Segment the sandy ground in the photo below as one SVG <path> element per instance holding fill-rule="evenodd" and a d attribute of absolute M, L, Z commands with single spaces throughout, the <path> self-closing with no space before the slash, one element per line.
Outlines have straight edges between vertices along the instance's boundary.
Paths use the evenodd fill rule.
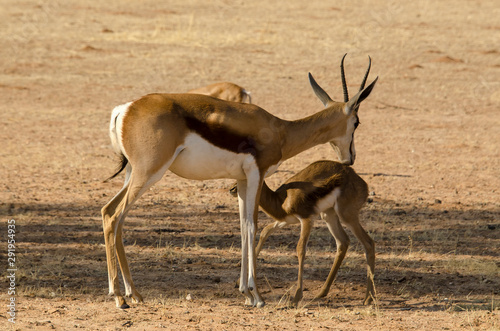
<path fill-rule="evenodd" d="M 0 293 L 0 329 L 26 330 L 111 329 L 289 330 L 304 329 L 360 330 L 377 328 L 383 330 L 500 330 L 500 201 L 499 197 L 500 177 L 500 6 L 498 1 L 417 1 L 409 5 L 394 1 L 288 1 L 277 4 L 267 1 L 88 1 L 0 1 L 0 190 L 2 285 Z M 362 210 L 362 223 L 377 243 L 376 282 L 378 302 L 364 308 L 365 268 L 363 249 L 353 237 L 350 250 L 328 297 L 319 302 L 310 302 L 328 274 L 336 248 L 324 224 L 318 221 L 311 236 L 305 275 L 305 298 L 298 308 L 286 307 L 297 276 L 295 248 L 299 227 L 287 227 L 271 238 L 259 259 L 258 280 L 267 304 L 263 309 L 247 308 L 234 285 L 239 273 L 240 243 L 237 203 L 227 192 L 228 180 L 193 182 L 169 174 L 138 201 L 125 223 L 125 245 L 135 282 L 146 301 L 123 311 L 115 308 L 113 299 L 107 296 L 107 275 L 100 209 L 121 188 L 123 177 L 102 183 L 115 169 L 117 160 L 111 149 L 107 129 L 111 108 L 151 92 L 180 92 L 220 81 L 231 81 L 251 90 L 254 103 L 284 119 L 305 117 L 322 109 L 306 80 L 309 70 L 334 99 L 342 98 L 339 65 L 342 55 L 347 52 L 346 71 L 350 90 L 358 88 L 370 54 L 373 60 L 372 77 L 380 76 L 376 88 L 359 112 L 361 124 L 356 133 L 357 160 L 354 168 L 369 183 L 372 201 Z M 336 157 L 329 146 L 318 146 L 284 163 L 267 182 L 273 188 L 313 161 Z M 8 240 L 15 239 L 15 295 L 9 294 Z M 15 325 L 9 321 L 8 304 L 13 297 L 16 303 Z M 15 237 L 8 234 L 8 220 L 15 220 Z M 261 212 L 259 227 L 271 221 Z"/>

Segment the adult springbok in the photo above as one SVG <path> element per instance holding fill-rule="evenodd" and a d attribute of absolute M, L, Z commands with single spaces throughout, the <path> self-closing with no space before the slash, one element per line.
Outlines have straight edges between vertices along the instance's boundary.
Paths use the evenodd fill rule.
<path fill-rule="evenodd" d="M 129 307 L 119 289 L 117 261 L 120 265 L 125 287 L 125 295 L 139 302 L 143 300 L 133 283 L 125 253 L 122 237 L 124 219 L 134 202 L 169 170 L 182 177 L 199 180 L 222 178 L 237 179 L 241 233 L 242 257 L 239 289 L 247 298 L 246 303 L 260 308 L 265 304 L 259 293 L 256 282 L 255 235 L 257 223 L 258 203 L 264 177 L 274 172 L 283 161 L 319 144 L 330 142 L 342 163 L 351 164 L 355 161 L 354 132 L 359 122 L 357 112 L 359 105 L 371 93 L 377 79 L 364 89 L 364 83 L 368 74 L 367 70 L 361 89 L 352 99 L 348 100 L 347 87 L 343 74 L 344 102 L 334 102 L 309 74 L 310 82 L 314 91 L 327 108 L 311 116 L 293 121 L 282 120 L 253 104 L 236 103 L 196 94 L 150 94 L 128 103 L 116 107 L 112 112 L 110 124 L 110 136 L 114 150 L 121 155 L 121 168 L 113 177 L 125 169 L 125 181 L 122 188 L 102 209 L 103 224 L 108 268 L 109 292 L 114 295 L 117 306 L 121 308 Z M 340 65 L 343 73 L 343 59 Z"/>
<path fill-rule="evenodd" d="M 188 91 L 187 93 L 195 94 L 199 94 L 211 96 L 219 99 L 241 103 L 248 99 L 248 103 L 251 103 L 251 93 L 240 86 L 233 83 L 227 82 L 220 82 Z"/>
<path fill-rule="evenodd" d="M 288 224 L 301 224 L 301 231 L 299 241 L 296 248 L 299 264 L 297 287 L 292 303 L 296 306 L 303 296 L 303 274 L 306 249 L 313 223 L 313 218 L 319 214 L 326 223 L 329 230 L 336 240 L 337 252 L 333 265 L 325 283 L 315 299 L 319 299 L 327 295 L 346 254 L 350 240 L 340 223 L 344 223 L 364 246 L 368 269 L 367 289 L 364 301 L 365 305 L 370 303 L 375 296 L 373 280 L 375 260 L 374 242 L 359 223 L 359 213 L 368 196 L 368 187 L 366 183 L 350 166 L 331 161 L 316 161 L 290 178 L 275 191 L 271 190 L 264 181 L 260 198 L 260 205 L 265 212 L 276 221 L 268 225 L 262 230 L 254 256 L 258 256 L 266 240 L 276 229 L 281 228 Z M 234 186 L 230 191 L 234 196 L 237 190 Z"/>

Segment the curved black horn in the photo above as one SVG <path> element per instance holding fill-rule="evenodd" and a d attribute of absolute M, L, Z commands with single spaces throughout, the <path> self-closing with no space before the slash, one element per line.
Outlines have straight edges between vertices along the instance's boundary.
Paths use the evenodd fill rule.
<path fill-rule="evenodd" d="M 358 91 L 362 91 L 364 89 L 366 82 L 367 79 L 370 71 L 371 65 L 371 57 L 369 56 L 368 55 L 369 59 L 369 64 L 366 72 L 362 82 L 361 85 L 360 90 Z"/>
<path fill-rule="evenodd" d="M 344 102 L 348 102 L 349 100 L 348 91 L 345 77 L 344 66 L 344 60 L 347 54 L 348 53 L 345 53 L 342 59 L 340 69 L 341 67 L 341 75 L 343 91 L 344 98 Z"/>

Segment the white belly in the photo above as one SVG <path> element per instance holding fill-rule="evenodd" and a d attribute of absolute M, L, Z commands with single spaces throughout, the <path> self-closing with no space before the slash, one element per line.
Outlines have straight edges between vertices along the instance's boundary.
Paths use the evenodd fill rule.
<path fill-rule="evenodd" d="M 182 149 L 169 168 L 171 171 L 179 176 L 190 179 L 201 180 L 224 178 L 237 179 L 245 179 L 246 175 L 243 169 L 250 164 L 257 166 L 254 158 L 251 154 L 235 153 L 215 146 L 210 143 L 197 134 L 191 133 L 186 138 L 181 148 Z"/>

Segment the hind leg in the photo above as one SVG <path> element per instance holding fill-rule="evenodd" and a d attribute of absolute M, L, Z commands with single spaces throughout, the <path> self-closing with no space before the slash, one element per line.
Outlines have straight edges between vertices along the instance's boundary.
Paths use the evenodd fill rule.
<path fill-rule="evenodd" d="M 125 288 L 125 296 L 132 298 L 134 302 L 144 302 L 142 297 L 135 288 L 130 272 L 127 260 L 125 259 L 117 260 L 119 261 Z M 118 256 L 125 256 L 125 252 L 123 242 L 123 228 L 124 220 L 127 214 L 123 214 L 118 224 L 116 235 L 116 248 Z M 130 164 L 127 164 L 126 169 L 125 182 L 124 187 L 129 183 L 132 171 Z"/>
<path fill-rule="evenodd" d="M 365 296 L 364 303 L 366 305 L 370 304 L 375 298 L 374 281 L 375 255 L 375 244 L 372 238 L 368 235 L 359 222 L 359 217 L 356 215 L 352 215 L 350 222 L 346 222 L 346 225 L 353 233 L 362 244 L 364 246 L 367 263 L 367 288 Z"/>
<path fill-rule="evenodd" d="M 125 254 L 122 235 L 123 224 L 126 215 L 132 206 L 142 194 L 162 177 L 167 168 L 167 165 L 152 175 L 145 171 L 138 171 L 134 169 L 129 173 L 127 173 L 124 188 L 102 209 L 103 221 L 103 228 L 105 240 L 108 270 L 108 275 L 110 294 L 115 296 L 116 305 L 120 308 L 127 308 L 129 307 L 122 295 L 119 288 L 117 265 L 117 259 L 122 273 L 127 296 L 131 297 L 137 302 L 143 301 L 142 297 L 135 288 Z"/>
<path fill-rule="evenodd" d="M 322 217 L 325 221 L 329 230 L 335 239 L 337 248 L 337 252 L 333 264 L 326 281 L 320 291 L 316 296 L 316 300 L 317 299 L 324 297 L 327 295 L 334 280 L 342 263 L 347 251 L 350 242 L 349 238 L 340 223 L 339 218 L 337 214 L 333 208 L 331 208 L 322 213 Z"/>
<path fill-rule="evenodd" d="M 128 187 L 126 184 L 115 197 L 102 208 L 103 229 L 105 242 L 108 273 L 109 295 L 114 295 L 115 297 L 117 307 L 124 308 L 128 308 L 128 306 L 120 293 L 117 266 L 116 243 L 115 233 L 117 231 L 119 219 L 122 214 L 122 208 L 121 203 L 127 192 Z"/>

